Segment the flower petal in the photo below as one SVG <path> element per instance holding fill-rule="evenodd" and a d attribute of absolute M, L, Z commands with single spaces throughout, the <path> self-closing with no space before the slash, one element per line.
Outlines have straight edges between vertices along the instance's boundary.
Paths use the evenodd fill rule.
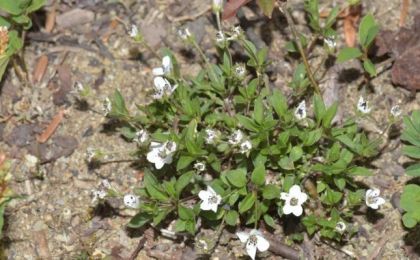
<path fill-rule="evenodd" d="M 268 249 L 270 245 L 268 241 L 269 240 L 266 240 L 263 236 L 257 235 L 257 247 L 260 252 L 264 252 L 264 251 L 268 250 Z"/>
<path fill-rule="evenodd" d="M 218 195 L 217 194 L 211 186 L 207 186 L 207 190 L 210 194 L 214 195 Z"/>
<path fill-rule="evenodd" d="M 288 193 L 282 192 L 281 191 L 280 197 L 282 200 L 286 200 L 286 201 L 290 199 L 290 197 Z"/>
<path fill-rule="evenodd" d="M 385 203 L 385 199 L 381 197 L 378 197 L 376 203 L 378 206 L 379 206 Z"/>
<path fill-rule="evenodd" d="M 307 194 L 302 192 L 297 198 L 298 198 L 298 204 L 301 205 L 306 202 L 307 198 L 308 200 L 308 196 Z"/>
<path fill-rule="evenodd" d="M 253 260 L 255 259 L 257 247 L 249 241 L 248 241 L 246 245 L 246 250 L 248 254 Z"/>
<path fill-rule="evenodd" d="M 198 195 L 200 199 L 204 201 L 204 200 L 208 200 L 208 198 L 212 195 L 208 192 L 210 191 L 202 190 L 201 190 Z"/>
<path fill-rule="evenodd" d="M 168 68 L 171 67 L 171 60 L 170 56 L 166 55 L 168 56 L 164 56 L 162 60 L 162 65 L 164 68 Z"/>
<path fill-rule="evenodd" d="M 158 68 L 154 68 L 152 71 L 153 75 L 156 76 L 160 76 L 164 75 L 164 69 L 161 67 L 156 67 Z"/>
<path fill-rule="evenodd" d="M 154 82 L 155 88 L 159 90 L 164 89 L 165 85 L 170 83 L 165 79 L 164 78 L 159 76 L 154 78 Z"/>
<path fill-rule="evenodd" d="M 210 205 L 210 210 L 211 210 L 216 213 L 217 213 L 218 204 L 212 203 Z"/>
<path fill-rule="evenodd" d="M 289 195 L 292 197 L 296 197 L 296 198 L 300 197 L 301 193 L 301 189 L 300 186 L 296 185 L 294 185 L 290 188 L 289 193 Z"/>
<path fill-rule="evenodd" d="M 285 215 L 289 215 L 291 212 L 292 214 L 293 208 L 290 204 L 286 203 L 283 207 L 283 212 Z"/>
<path fill-rule="evenodd" d="M 246 243 L 249 238 L 250 235 L 248 233 L 244 232 L 237 232 L 236 234 L 242 243 Z"/>
<path fill-rule="evenodd" d="M 160 169 L 165 165 L 163 164 L 165 164 L 163 160 L 158 160 L 156 161 L 155 162 L 155 168 L 159 170 Z"/>
<path fill-rule="evenodd" d="M 200 205 L 200 209 L 205 211 L 212 210 L 212 204 L 209 203 L 208 200 L 203 200 L 201 204 Z"/>
<path fill-rule="evenodd" d="M 297 216 L 297 217 L 301 216 L 303 212 L 303 208 L 299 205 L 295 205 L 297 206 L 292 206 L 292 211 L 293 215 Z"/>

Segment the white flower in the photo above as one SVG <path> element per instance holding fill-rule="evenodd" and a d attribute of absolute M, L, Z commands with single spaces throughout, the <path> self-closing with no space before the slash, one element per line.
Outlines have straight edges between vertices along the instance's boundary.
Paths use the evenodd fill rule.
<path fill-rule="evenodd" d="M 156 76 L 161 76 L 169 74 L 172 68 L 172 64 L 170 56 L 164 56 L 162 59 L 162 67 L 158 67 L 153 69 L 152 73 Z"/>
<path fill-rule="evenodd" d="M 211 129 L 206 129 L 205 132 L 206 133 L 205 142 L 208 144 L 214 144 L 218 136 L 218 134 L 215 130 Z"/>
<path fill-rule="evenodd" d="M 138 208 L 140 204 L 139 197 L 133 194 L 128 194 L 124 196 L 123 201 L 126 206 L 132 208 Z"/>
<path fill-rule="evenodd" d="M 283 213 L 287 215 L 291 213 L 292 213 L 296 216 L 298 216 L 302 215 L 303 211 L 302 205 L 308 198 L 307 194 L 303 193 L 298 185 L 293 185 L 290 189 L 288 193 L 286 193 L 282 192 L 280 198 L 285 201 L 285 205 L 283 207 Z"/>
<path fill-rule="evenodd" d="M 240 144 L 240 153 L 244 154 L 249 152 L 252 148 L 252 143 L 248 140 L 245 141 Z"/>
<path fill-rule="evenodd" d="M 270 246 L 268 241 L 262 236 L 261 232 L 255 229 L 254 229 L 249 232 L 250 233 L 242 232 L 237 232 L 236 234 L 239 238 L 241 242 L 246 244 L 246 250 L 249 256 L 254 260 L 255 258 L 257 249 L 261 252 L 267 251 L 269 247 Z"/>
<path fill-rule="evenodd" d="M 86 156 L 86 161 L 89 163 L 93 161 L 97 156 L 97 150 L 91 147 L 88 147 L 86 151 L 86 153 L 85 158 Z"/>
<path fill-rule="evenodd" d="M 194 169 L 198 170 L 197 171 L 197 172 L 201 172 L 205 171 L 206 167 L 206 165 L 202 162 L 198 162 L 194 164 Z"/>
<path fill-rule="evenodd" d="M 337 48 L 336 47 L 336 42 L 334 38 L 335 37 L 326 37 L 328 38 L 324 38 L 324 43 L 331 49 Z"/>
<path fill-rule="evenodd" d="M 188 28 L 182 28 L 184 29 L 179 29 L 178 32 L 179 37 L 183 40 L 188 40 L 191 36 L 191 34 Z"/>
<path fill-rule="evenodd" d="M 215 192 L 210 186 L 207 186 L 207 190 L 201 190 L 198 195 L 199 197 L 202 201 L 200 205 L 200 209 L 205 211 L 210 210 L 211 210 L 216 213 L 217 211 L 218 206 L 221 202 L 222 201 L 222 197 Z"/>
<path fill-rule="evenodd" d="M 380 192 L 380 190 L 375 188 L 373 189 L 368 189 L 366 192 L 365 197 L 365 201 L 367 206 L 373 209 L 378 209 L 380 205 L 384 204 L 386 200 L 379 196 Z"/>
<path fill-rule="evenodd" d="M 155 93 L 153 96 L 154 99 L 162 99 L 162 97 L 166 96 L 170 96 L 177 87 L 177 85 L 176 85 L 172 87 L 169 81 L 166 79 L 162 77 L 159 76 L 154 78 Z"/>
<path fill-rule="evenodd" d="M 216 40 L 216 43 L 220 44 L 224 42 L 225 40 L 225 36 L 223 32 L 221 31 L 217 31 L 216 34 L 216 38 L 215 36 Z"/>
<path fill-rule="evenodd" d="M 340 221 L 338 222 L 337 223 L 335 229 L 337 232 L 342 233 L 346 230 L 346 224 L 344 222 Z"/>
<path fill-rule="evenodd" d="M 105 179 L 106 180 L 102 180 L 101 183 L 101 185 L 106 189 L 111 189 L 112 187 L 109 181 Z"/>
<path fill-rule="evenodd" d="M 371 110 L 372 109 L 368 106 L 368 102 L 364 100 L 365 99 L 361 96 L 358 101 L 357 108 L 359 111 L 365 114 L 369 113 Z"/>
<path fill-rule="evenodd" d="M 240 26 L 237 26 L 233 28 L 232 31 L 231 37 L 228 38 L 228 40 L 233 40 L 238 39 L 241 35 L 242 37 L 243 31 Z"/>
<path fill-rule="evenodd" d="M 170 142 L 161 143 L 155 142 L 151 142 L 150 146 L 150 150 L 151 149 L 147 155 L 147 160 L 150 162 L 155 164 L 155 168 L 157 169 L 161 169 L 164 165 L 164 164 L 168 164 L 172 163 L 173 157 L 172 159 L 173 154 L 176 150 L 176 146 L 177 147 L 175 142 L 169 141 Z"/>
<path fill-rule="evenodd" d="M 136 132 L 135 135 L 134 141 L 141 145 L 141 144 L 145 144 L 149 139 L 149 135 L 147 131 L 142 129 L 142 130 Z"/>
<path fill-rule="evenodd" d="M 92 204 L 94 204 L 99 200 L 101 200 L 105 198 L 107 194 L 107 192 L 102 190 L 96 190 L 92 191 L 93 196 L 92 200 Z"/>
<path fill-rule="evenodd" d="M 392 107 L 390 111 L 390 113 L 391 113 L 393 117 L 397 117 L 401 115 L 402 112 L 400 106 L 398 105 L 396 105 Z"/>
<path fill-rule="evenodd" d="M 139 35 L 139 31 L 137 26 L 133 24 L 132 24 L 130 29 L 129 34 L 130 37 L 135 38 Z"/>
<path fill-rule="evenodd" d="M 229 138 L 228 141 L 230 144 L 235 145 L 239 144 L 242 140 L 244 136 L 241 130 L 235 130 Z"/>
<path fill-rule="evenodd" d="M 234 71 L 237 77 L 240 78 L 244 77 L 246 73 L 246 71 L 245 66 L 241 65 L 242 64 L 238 64 L 234 67 Z"/>
<path fill-rule="evenodd" d="M 112 104 L 109 98 L 108 97 L 104 99 L 102 104 L 103 106 L 102 111 L 103 109 L 104 116 L 106 116 L 111 112 L 112 108 Z"/>
<path fill-rule="evenodd" d="M 301 101 L 296 109 L 294 114 L 295 116 L 298 120 L 302 120 L 302 119 L 306 118 L 307 115 L 306 110 L 306 103 L 305 101 Z"/>
<path fill-rule="evenodd" d="M 223 4 L 223 0 L 214 0 L 212 1 L 213 5 L 212 3 L 212 8 L 214 12 L 220 12 L 221 9 Z"/>

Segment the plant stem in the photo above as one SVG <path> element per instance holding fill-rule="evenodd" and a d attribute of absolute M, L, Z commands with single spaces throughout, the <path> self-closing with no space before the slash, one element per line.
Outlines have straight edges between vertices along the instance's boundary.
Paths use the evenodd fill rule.
<path fill-rule="evenodd" d="M 304 49 L 303 48 L 299 38 L 298 35 L 294 22 L 291 16 L 290 8 L 286 8 L 284 12 L 285 15 L 288 23 L 290 27 L 294 40 L 298 48 L 298 50 L 303 60 L 303 61 L 308 77 L 315 92 L 320 95 L 321 99 L 322 98 L 320 89 L 314 77 L 306 54 Z M 281 12 L 282 11 L 281 7 L 279 7 Z"/>

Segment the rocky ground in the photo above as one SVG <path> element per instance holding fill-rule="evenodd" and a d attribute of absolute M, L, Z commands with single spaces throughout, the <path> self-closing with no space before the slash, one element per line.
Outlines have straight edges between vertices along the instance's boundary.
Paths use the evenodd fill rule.
<path fill-rule="evenodd" d="M 210 11 L 210 1 L 204 0 L 185 1 L 177 0 L 131 0 L 111 1 L 89 0 L 61 0 L 54 5 L 51 0 L 45 10 L 34 17 L 34 29 L 27 34 L 27 45 L 24 53 L 31 84 L 24 84 L 12 68 L 0 87 L 0 151 L 12 159 L 12 190 L 23 197 L 12 202 L 6 212 L 6 224 L 3 241 L 4 254 L 10 259 L 98 259 L 106 257 L 113 259 L 129 259 L 144 236 L 142 231 L 126 230 L 125 225 L 135 212 L 123 208 L 119 199 L 111 199 L 106 206 L 93 207 L 91 191 L 99 188 L 101 180 L 107 180 L 120 192 L 128 192 L 138 185 L 143 175 L 126 162 L 105 164 L 98 168 L 89 168 L 85 160 L 85 153 L 89 146 L 115 152 L 108 160 L 130 160 L 127 152 L 136 148 L 115 134 L 112 127 L 103 116 L 101 110 L 102 99 L 118 88 L 123 94 L 129 107 L 134 110 L 135 104 L 146 101 L 152 84 L 151 69 L 160 63 L 151 52 L 136 45 L 126 34 L 129 24 L 137 24 L 151 47 L 157 51 L 164 46 L 174 50 L 184 72 L 195 74 L 200 68 L 197 64 L 198 57 L 176 37 L 176 29 L 182 25 L 188 26 L 210 58 L 216 54 L 213 44 L 215 22 Z M 306 251 L 315 258 L 336 259 L 352 258 L 367 259 L 419 259 L 415 248 L 410 246 L 412 239 L 400 223 L 399 195 L 406 180 L 401 164 L 406 160 L 401 154 L 401 143 L 397 135 L 389 135 L 389 142 L 381 155 L 373 161 L 376 175 L 365 182 L 381 189 L 387 201 L 376 217 L 356 216 L 355 224 L 359 231 L 345 246 L 321 243 L 316 237 L 295 249 Z M 286 85 L 290 80 L 297 60 L 285 56 L 284 43 L 291 38 L 283 17 L 277 11 L 271 21 L 261 16 L 256 8 L 244 7 L 240 19 L 234 18 L 224 23 L 225 29 L 240 22 L 249 38 L 259 46 L 269 46 L 271 79 L 272 86 L 288 91 Z M 390 70 L 385 68 L 382 73 L 372 81 L 372 87 L 366 90 L 366 96 L 374 106 L 373 121 L 361 122 L 362 126 L 374 133 L 385 127 L 390 107 L 399 103 L 404 113 L 420 108 L 420 95 L 391 85 Z M 340 115 L 351 114 L 359 96 L 364 91 L 359 86 L 363 77 L 356 73 L 347 75 L 345 81 L 340 80 L 341 72 L 357 68 L 358 64 L 344 64 L 330 69 L 322 86 L 326 100 L 338 100 L 341 104 Z M 182 238 L 172 239 L 156 234 L 155 241 L 149 231 L 146 236 L 153 246 L 141 251 L 136 259 L 192 259 L 194 254 L 189 243 Z M 372 12 L 384 29 L 399 30 L 400 0 L 375 0 L 363 2 L 363 12 Z M 235 259 L 245 253 L 241 244 L 234 237 L 234 233 L 224 232 L 214 255 L 220 259 Z M 88 101 L 89 105 L 77 101 L 71 92 L 76 81 L 93 88 L 95 98 Z M 41 143 L 36 139 L 57 115 L 62 118 L 59 126 L 47 142 Z M 301 2 L 296 0 L 297 9 L 293 14 L 299 25 L 299 30 L 306 31 Z M 44 20 L 55 12 L 56 20 L 52 32 L 45 31 Z M 407 25 L 412 24 L 419 2 L 411 1 Z M 35 72 L 48 60 L 45 73 Z M 278 255 L 266 253 L 267 259 L 281 259 Z M 321 1 L 326 8 L 336 1 Z M 30 155 L 40 158 L 36 165 Z M 394 129 L 398 134 L 401 124 Z"/>

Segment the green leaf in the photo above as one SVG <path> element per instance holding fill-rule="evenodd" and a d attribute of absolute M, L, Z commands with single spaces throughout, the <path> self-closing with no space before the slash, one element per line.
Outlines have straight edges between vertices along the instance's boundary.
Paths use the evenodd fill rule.
<path fill-rule="evenodd" d="M 239 213 L 243 213 L 249 210 L 254 204 L 256 200 L 256 195 L 253 193 L 248 193 L 246 197 L 241 201 L 240 201 L 238 205 Z"/>
<path fill-rule="evenodd" d="M 416 177 L 420 177 L 420 163 L 412 165 L 410 165 L 410 166 L 406 168 L 406 174 L 410 176 Z"/>
<path fill-rule="evenodd" d="M 245 186 L 247 182 L 247 177 L 246 179 L 247 172 L 245 168 L 241 168 L 239 169 L 231 170 L 227 172 L 226 173 L 226 178 L 228 179 L 229 183 L 236 187 L 240 188 Z"/>
<path fill-rule="evenodd" d="M 263 198 L 269 200 L 276 199 L 274 198 L 279 198 L 280 194 L 280 188 L 277 186 L 273 184 L 267 184 L 263 189 Z"/>
<path fill-rule="evenodd" d="M 372 14 L 367 14 L 369 15 L 364 16 L 361 21 L 359 27 L 359 34 L 358 32 L 359 40 L 360 44 L 366 49 L 368 48 L 371 43 L 372 43 L 376 36 L 379 31 L 379 27 L 376 23 Z"/>
<path fill-rule="evenodd" d="M 0 81 L 2 81 L 3 76 L 5 72 L 10 59 L 9 56 L 1 56 L 0 59 Z"/>
<path fill-rule="evenodd" d="M 254 111 L 253 115 L 254 119 L 257 123 L 261 125 L 263 123 L 264 117 L 264 108 L 263 101 L 261 97 L 259 97 L 255 100 L 254 105 Z"/>
<path fill-rule="evenodd" d="M 242 115 L 237 114 L 236 117 L 241 125 L 248 130 L 254 132 L 259 132 L 259 129 L 255 122 L 252 119 Z"/>
<path fill-rule="evenodd" d="M 32 0 L 30 5 L 27 9 L 26 11 L 29 13 L 31 13 L 39 9 L 45 5 L 46 1 L 47 0 Z"/>
<path fill-rule="evenodd" d="M 325 29 L 329 29 L 335 22 L 337 17 L 339 14 L 340 8 L 339 6 L 335 6 L 330 12 L 328 16 L 325 21 L 325 25 L 324 27 Z"/>
<path fill-rule="evenodd" d="M 226 214 L 225 218 L 226 224 L 232 226 L 236 226 L 237 224 L 238 218 L 239 220 L 239 215 L 237 211 L 233 210 L 229 210 Z"/>
<path fill-rule="evenodd" d="M 2 0 L 1 2 L 0 0 L 0 10 L 2 10 L 13 15 L 18 15 L 22 13 L 27 6 L 31 1 L 32 0 L 5 0 L 7 1 Z"/>
<path fill-rule="evenodd" d="M 337 62 L 341 63 L 352 59 L 361 57 L 364 54 L 357 48 L 346 47 L 342 49 L 341 49 L 337 57 Z"/>
<path fill-rule="evenodd" d="M 303 154 L 303 149 L 299 146 L 295 146 L 291 149 L 289 157 L 293 162 L 295 162 L 302 158 Z"/>
<path fill-rule="evenodd" d="M 348 170 L 348 174 L 352 176 L 373 176 L 374 174 L 368 169 L 364 167 L 353 167 Z"/>
<path fill-rule="evenodd" d="M 274 220 L 270 215 L 266 214 L 263 217 L 264 220 L 266 224 L 275 229 L 276 227 Z"/>
<path fill-rule="evenodd" d="M 195 159 L 195 157 L 183 155 L 178 159 L 177 165 L 176 167 L 178 171 L 183 169 L 189 166 Z"/>
<path fill-rule="evenodd" d="M 252 173 L 251 177 L 251 181 L 256 185 L 260 186 L 264 184 L 265 182 L 265 177 L 266 173 L 265 168 L 263 164 L 260 164 L 255 167 L 253 172 Z"/>
<path fill-rule="evenodd" d="M 119 90 L 115 90 L 114 94 L 111 100 L 112 108 L 109 114 L 111 117 L 122 118 L 129 116 L 129 113 L 126 107 L 124 99 Z"/>
<path fill-rule="evenodd" d="M 181 219 L 186 220 L 193 220 L 195 219 L 195 215 L 193 209 L 185 207 L 181 205 L 179 205 L 178 208 L 178 214 Z"/>
<path fill-rule="evenodd" d="M 377 74 L 375 66 L 371 61 L 372 60 L 367 59 L 363 61 L 363 66 L 366 72 L 368 72 L 371 77 L 375 77 Z"/>
<path fill-rule="evenodd" d="M 316 94 L 313 96 L 313 100 L 315 117 L 317 121 L 319 124 L 324 116 L 324 112 L 325 114 L 326 109 L 325 105 L 320 95 Z"/>
<path fill-rule="evenodd" d="M 407 145 L 403 146 L 402 151 L 404 155 L 417 159 L 420 159 L 420 147 L 416 146 Z"/>
<path fill-rule="evenodd" d="M 308 135 L 305 135 L 305 139 L 303 144 L 306 146 L 310 146 L 315 144 L 315 143 L 319 141 L 322 136 L 322 129 L 318 129 L 311 131 L 306 134 Z"/>
<path fill-rule="evenodd" d="M 420 222 L 420 186 L 415 184 L 409 184 L 404 187 L 403 193 L 402 193 L 400 202 L 401 208 L 405 210 L 406 212 L 403 217 L 403 222 L 406 227 L 411 228 L 415 226 L 416 226 L 416 224 Z"/>
<path fill-rule="evenodd" d="M 405 227 L 410 228 L 414 228 L 417 224 L 416 218 L 415 220 L 411 215 L 412 214 L 406 213 L 405 213 L 402 218 L 403 223 Z"/>
<path fill-rule="evenodd" d="M 272 94 L 269 98 L 270 102 L 276 113 L 280 118 L 285 119 L 291 116 L 288 115 L 288 106 L 286 97 L 282 94 L 279 90 L 275 89 Z"/>
<path fill-rule="evenodd" d="M 322 122 L 324 128 L 330 128 L 333 120 L 336 114 L 338 106 L 338 104 L 336 101 L 332 106 L 327 109 L 323 117 Z"/>
<path fill-rule="evenodd" d="M 192 171 L 185 173 L 178 178 L 175 185 L 175 189 L 178 195 L 179 196 L 182 191 L 190 182 L 194 175 L 194 172 Z"/>
<path fill-rule="evenodd" d="M 264 14 L 265 15 L 270 18 L 271 18 L 272 14 L 275 4 L 276 0 L 257 0 L 257 3 L 262 10 Z"/>
<path fill-rule="evenodd" d="M 333 190 L 329 188 L 327 188 L 326 191 L 321 198 L 321 199 L 325 204 L 329 205 L 333 205 L 338 203 L 341 199 L 343 195 L 341 192 L 338 192 Z"/>
<path fill-rule="evenodd" d="M 152 220 L 153 216 L 150 214 L 143 212 L 139 212 L 141 213 L 136 214 L 130 221 L 127 226 L 131 228 L 139 228 L 143 226 Z"/>

